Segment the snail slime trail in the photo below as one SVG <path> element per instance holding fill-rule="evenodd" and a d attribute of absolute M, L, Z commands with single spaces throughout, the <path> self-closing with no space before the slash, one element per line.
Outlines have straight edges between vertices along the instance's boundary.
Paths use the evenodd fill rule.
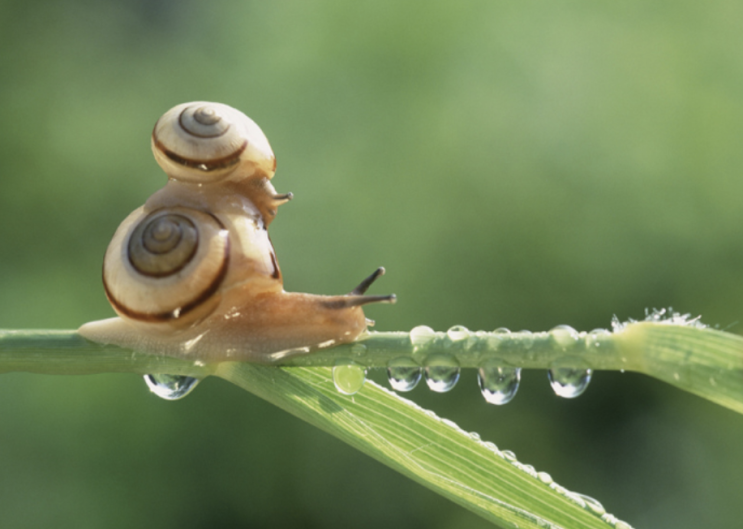
<path fill-rule="evenodd" d="M 330 296 L 285 292 L 278 261 L 267 230 L 279 207 L 292 199 L 292 193 L 278 194 L 271 182 L 276 170 L 276 160 L 268 141 L 259 126 L 243 113 L 227 105 L 208 102 L 191 102 L 172 107 L 156 122 L 150 139 L 154 157 L 167 176 L 166 184 L 126 218 L 117 229 L 105 253 L 103 269 L 104 291 L 118 317 L 85 324 L 78 330 L 83 337 L 99 343 L 116 345 L 143 353 L 162 354 L 203 363 L 242 361 L 271 364 L 293 356 L 356 340 L 368 330 L 362 306 L 373 302 L 395 302 L 395 295 L 365 295 L 366 290 L 385 270 L 380 267 L 346 295 Z M 181 398 L 195 386 L 196 380 L 170 375 L 148 375 L 144 378 L 155 393 L 168 399 Z M 338 369 L 338 383 L 349 393 L 363 384 L 364 374 L 352 369 Z"/>

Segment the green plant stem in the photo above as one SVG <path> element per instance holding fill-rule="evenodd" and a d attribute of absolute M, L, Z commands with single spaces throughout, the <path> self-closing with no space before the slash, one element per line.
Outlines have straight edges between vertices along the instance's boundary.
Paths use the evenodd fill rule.
<path fill-rule="evenodd" d="M 623 330 L 613 333 L 574 333 L 567 337 L 554 331 L 533 333 L 469 333 L 464 339 L 454 340 L 446 333 L 434 333 L 412 343 L 410 333 L 398 332 L 370 333 L 360 341 L 295 356 L 276 362 L 275 366 L 286 367 L 330 366 L 351 361 L 367 367 L 386 367 L 390 360 L 405 356 L 422 366 L 440 353 L 454 357 L 461 368 L 477 368 L 487 361 L 494 361 L 501 365 L 526 368 L 551 369 L 558 360 L 561 367 L 588 368 L 596 370 L 628 370 L 644 373 L 743 413 L 743 337 L 706 328 L 650 322 L 629 323 Z M 78 335 L 76 331 L 17 330 L 0 332 L 0 373 L 18 371 L 52 374 L 86 374 L 116 372 L 186 375 L 201 378 L 213 374 L 218 365 L 166 356 L 138 353 L 114 346 L 91 342 Z"/>
<path fill-rule="evenodd" d="M 425 344 L 413 346 L 409 332 L 373 332 L 359 341 L 298 355 L 276 362 L 274 366 L 289 367 L 332 366 L 341 361 L 351 360 L 367 367 L 386 367 L 390 360 L 403 356 L 411 358 L 421 365 L 433 354 L 445 354 L 454 356 L 462 368 L 478 368 L 485 359 L 496 359 L 515 367 L 547 369 L 556 359 L 575 358 L 577 367 L 583 367 L 587 363 L 591 368 L 608 370 L 633 369 L 632 357 L 617 351 L 611 334 L 599 335 L 588 346 L 585 332 L 569 348 L 556 342 L 549 333 L 473 333 L 465 340 L 453 341 L 443 332 L 433 334 Z M 135 353 L 117 346 L 98 344 L 82 338 L 74 331 L 36 330 L 0 331 L 0 372 L 23 371 L 42 373 L 75 374 L 110 372 L 167 372 L 172 374 L 201 373 L 209 374 L 210 370 L 193 362 L 164 356 Z"/>
<path fill-rule="evenodd" d="M 444 354 L 454 356 L 461 368 L 478 368 L 487 360 L 498 360 L 509 366 L 525 368 L 547 369 L 558 359 L 568 368 L 572 357 L 575 368 L 588 366 L 594 369 L 610 370 L 633 369 L 636 365 L 632 356 L 617 350 L 613 334 L 597 334 L 590 337 L 585 333 L 576 333 L 577 339 L 566 344 L 557 340 L 549 332 L 520 332 L 504 334 L 483 331 L 470 333 L 468 338 L 453 341 L 445 332 L 436 332 L 423 344 L 412 344 L 410 332 L 370 332 L 367 337 L 350 344 L 345 344 L 299 356 L 294 356 L 280 362 L 280 366 L 332 366 L 340 359 L 348 359 L 367 367 L 386 367 L 389 361 L 401 357 L 409 357 L 424 366 L 431 355 Z"/>
<path fill-rule="evenodd" d="M 204 365 L 171 357 L 136 353 L 116 346 L 98 344 L 85 339 L 74 330 L 1 330 L 0 335 L 0 373 L 17 372 L 27 372 L 41 374 L 52 374 L 73 375 L 129 372 L 140 374 L 155 374 L 164 373 L 178 375 L 185 375 L 202 378 L 212 374 L 216 366 Z"/>

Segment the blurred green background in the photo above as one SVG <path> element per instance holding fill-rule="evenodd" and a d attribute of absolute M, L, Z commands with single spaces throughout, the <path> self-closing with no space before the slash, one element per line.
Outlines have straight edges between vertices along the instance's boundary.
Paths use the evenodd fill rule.
<path fill-rule="evenodd" d="M 0 328 L 67 328 L 112 315 L 99 280 L 103 252 L 118 223 L 165 182 L 148 149 L 154 120 L 174 104 L 197 99 L 220 101 L 241 109 L 261 125 L 278 156 L 277 190 L 296 194 L 270 227 L 288 290 L 343 294 L 380 264 L 389 271 L 373 292 L 398 294 L 399 304 L 368 309 L 379 330 L 407 330 L 416 325 L 545 330 L 562 323 L 584 330 L 609 326 L 611 316 L 642 318 L 645 307 L 671 307 L 733 332 L 741 333 L 743 153 L 743 3 L 731 1 L 632 1 L 613 6 L 584 1 L 459 2 L 389 1 L 110 1 L 0 2 L 0 244 Z M 148 393 L 141 378 L 131 375 L 64 377 L 13 374 L 0 377 L 0 526 L 11 528 L 245 527 L 258 528 L 485 528 L 486 522 L 221 379 L 208 379 L 183 402 L 164 402 Z M 608 510 L 639 528 L 733 528 L 740 524 L 743 463 L 743 417 L 641 375 L 598 372 L 584 396 L 571 402 L 552 395 L 544 372 L 528 371 L 516 400 L 503 408 L 485 404 L 469 371 L 450 394 L 431 394 L 423 384 L 408 396 L 552 475 L 562 486 L 599 498 Z"/>

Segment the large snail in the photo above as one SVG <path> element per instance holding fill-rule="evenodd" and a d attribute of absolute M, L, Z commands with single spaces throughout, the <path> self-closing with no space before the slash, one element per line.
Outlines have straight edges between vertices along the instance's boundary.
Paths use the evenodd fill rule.
<path fill-rule="evenodd" d="M 277 258 L 266 230 L 279 206 L 292 198 L 291 194 L 277 194 L 270 181 L 276 170 L 276 160 L 264 133 L 250 118 L 234 108 L 219 103 L 195 102 L 175 106 L 157 121 L 152 134 L 152 149 L 159 166 L 168 174 L 168 182 L 122 222 L 110 243 L 104 259 L 103 280 L 107 298 L 120 317 L 84 324 L 78 332 L 90 340 L 133 349 L 202 361 L 234 360 L 270 363 L 295 354 L 354 340 L 367 331 L 367 321 L 360 306 L 374 302 L 394 302 L 395 296 L 365 296 L 366 289 L 384 270 L 378 269 L 347 295 L 327 296 L 285 292 Z"/>

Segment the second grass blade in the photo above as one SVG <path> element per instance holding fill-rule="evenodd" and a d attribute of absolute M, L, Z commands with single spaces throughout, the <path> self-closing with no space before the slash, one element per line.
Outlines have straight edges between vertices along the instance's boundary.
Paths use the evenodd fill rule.
<path fill-rule="evenodd" d="M 548 475 L 529 474 L 498 451 L 418 406 L 371 382 L 367 382 L 361 391 L 351 397 L 341 394 L 334 387 L 330 368 L 270 368 L 247 364 L 227 363 L 219 366 L 216 374 L 263 398 L 335 436 L 433 490 L 503 527 L 569 529 L 605 529 L 616 526 L 601 519 L 600 508 L 554 484 L 550 487 Z M 615 527 L 630 527 L 621 523 Z M 608 514 L 609 521 L 616 520 Z"/>

